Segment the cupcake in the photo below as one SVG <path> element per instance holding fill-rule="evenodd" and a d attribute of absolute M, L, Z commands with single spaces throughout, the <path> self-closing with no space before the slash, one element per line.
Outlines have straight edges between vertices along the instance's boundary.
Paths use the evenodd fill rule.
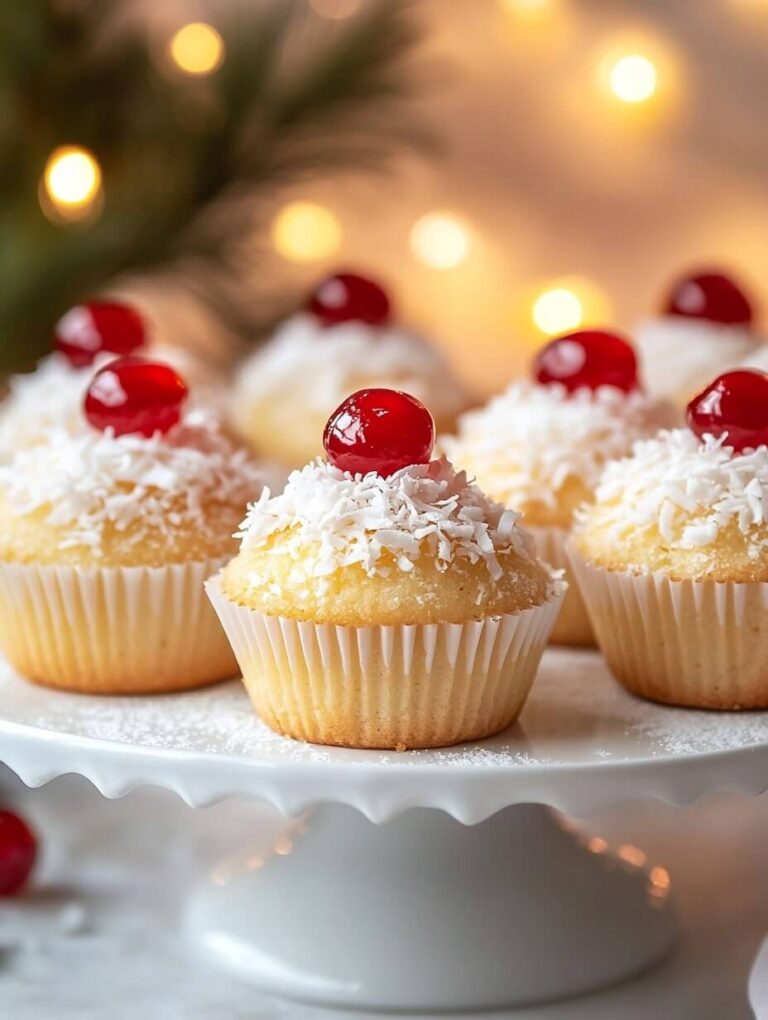
<path fill-rule="evenodd" d="M 237 664 L 203 592 L 203 582 L 229 558 L 238 545 L 231 537 L 241 517 L 244 502 L 261 494 L 260 474 L 247 453 L 236 446 L 201 412 L 181 415 L 187 386 L 170 366 L 129 355 L 99 369 L 86 392 L 84 411 L 88 426 L 74 434 L 53 428 L 39 444 L 17 453 L 9 465 L 0 468 L 0 648 L 20 673 L 39 683 L 68 690 L 104 694 L 153 693 L 193 687 L 235 675 Z"/>
<path fill-rule="evenodd" d="M 139 312 L 130 305 L 115 301 L 94 301 L 73 307 L 57 323 L 54 333 L 55 350 L 40 361 L 33 372 L 13 376 L 9 381 L 7 397 L 0 403 L 0 462 L 7 461 L 19 450 L 35 445 L 53 429 L 60 429 L 74 434 L 88 428 L 81 411 L 85 392 L 96 370 L 118 356 L 131 354 L 151 348 L 153 354 L 182 372 L 185 378 L 195 384 L 195 404 L 213 409 L 215 404 L 214 385 L 209 378 L 203 378 L 204 370 L 195 356 L 181 349 L 151 343 L 146 324 Z"/>
<path fill-rule="evenodd" d="M 558 611 L 564 586 L 534 554 L 531 540 L 518 523 L 518 514 L 492 501 L 446 460 L 430 460 L 435 427 L 425 406 L 404 392 L 372 388 L 352 395 L 330 417 L 323 440 L 329 460 L 317 459 L 291 474 L 284 491 L 275 497 L 266 492 L 250 508 L 240 531 L 241 551 L 206 588 L 235 651 L 248 692 L 260 717 L 277 732 L 305 741 L 361 748 L 431 748 L 484 737 L 508 727 L 522 709 Z"/>
<path fill-rule="evenodd" d="M 603 652 L 614 675 L 630 691 L 644 697 L 674 705 L 719 709 L 768 708 L 768 391 L 768 375 L 752 371 L 736 371 L 722 375 L 688 405 L 688 428 L 661 432 L 656 438 L 638 442 L 630 456 L 607 467 L 592 504 L 581 511 L 571 541 L 572 561 Z"/>
<path fill-rule="evenodd" d="M 651 434 L 669 420 L 669 409 L 640 391 L 635 356 L 631 345 L 616 334 L 600 331 L 580 331 L 554 340 L 540 351 L 533 366 L 533 381 L 516 381 L 501 395 L 493 398 L 485 408 L 461 416 L 457 435 L 441 438 L 441 447 L 457 466 L 466 470 L 491 497 L 522 512 L 525 524 L 534 536 L 540 557 L 561 570 L 569 567 L 564 545 L 577 507 L 593 499 L 595 487 L 607 461 L 626 455 L 637 438 Z M 590 623 L 577 586 L 571 583 L 551 639 L 558 644 L 589 646 L 595 642 Z"/>
<path fill-rule="evenodd" d="M 662 314 L 639 325 L 634 332 L 643 377 L 650 393 L 669 399 L 682 407 L 715 376 L 746 361 L 762 345 L 762 338 L 755 330 L 753 305 L 741 286 L 724 273 L 716 271 L 697 271 L 676 280 L 664 302 Z"/>
<path fill-rule="evenodd" d="M 244 362 L 236 376 L 232 427 L 262 455 L 296 468 L 322 452 L 320 438 L 328 416 L 350 392 L 364 387 L 391 386 L 407 390 L 433 409 L 439 429 L 451 428 L 457 414 L 469 405 L 467 394 L 436 349 L 416 335 L 394 324 L 389 298 L 377 283 L 352 273 L 338 273 L 322 281 L 301 311 L 288 319 L 265 345 Z"/>

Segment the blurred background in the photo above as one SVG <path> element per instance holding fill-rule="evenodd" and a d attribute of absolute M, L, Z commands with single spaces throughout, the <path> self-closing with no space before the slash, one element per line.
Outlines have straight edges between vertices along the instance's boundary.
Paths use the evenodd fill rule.
<path fill-rule="evenodd" d="M 147 311 L 162 337 L 226 361 L 265 335 L 276 318 L 293 307 L 321 272 L 339 265 L 373 271 L 390 284 L 401 315 L 433 337 L 480 395 L 517 373 L 546 336 L 583 324 L 609 321 L 627 327 L 654 310 L 671 275 L 693 264 L 716 263 L 732 269 L 765 304 L 768 249 L 766 0 L 454 0 L 200 0 L 125 0 L 120 5 L 86 0 L 33 0 L 0 7 L 0 279 L 0 373 L 27 367 L 50 348 L 51 325 L 66 308 L 98 291 L 129 295 Z"/>

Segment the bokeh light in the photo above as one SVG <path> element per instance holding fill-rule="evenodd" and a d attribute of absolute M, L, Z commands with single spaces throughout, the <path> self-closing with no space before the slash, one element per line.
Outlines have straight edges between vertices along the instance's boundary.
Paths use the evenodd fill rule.
<path fill-rule="evenodd" d="M 611 90 L 617 99 L 626 103 L 641 103 L 650 99 L 656 93 L 658 82 L 658 73 L 655 65 L 649 58 L 640 54 L 629 54 L 620 57 L 613 62 L 609 72 L 609 81 Z"/>
<path fill-rule="evenodd" d="M 44 210 L 48 212 L 50 208 L 63 218 L 70 219 L 78 219 L 88 215 L 100 193 L 102 181 L 101 169 L 97 160 L 91 152 L 79 146 L 70 145 L 57 148 L 50 155 L 43 174 L 41 198 Z"/>
<path fill-rule="evenodd" d="M 225 49 L 223 39 L 213 26 L 203 22 L 196 22 L 185 25 L 175 33 L 168 44 L 168 51 L 170 58 L 177 68 L 189 75 L 204 76 L 213 73 L 223 62 Z"/>
<path fill-rule="evenodd" d="M 451 213 L 435 212 L 423 215 L 415 222 L 410 232 L 410 243 L 413 253 L 420 261 L 434 269 L 445 270 L 454 268 L 462 263 L 467 257 L 470 246 L 470 238 L 467 230 L 460 219 Z"/>
<path fill-rule="evenodd" d="M 290 261 L 302 263 L 309 263 L 323 260 L 336 252 L 340 247 L 343 235 L 341 226 L 335 215 L 324 206 L 306 201 L 294 201 L 283 207 L 274 218 L 271 228 L 272 243 L 276 251 L 284 258 Z"/>
<path fill-rule="evenodd" d="M 532 312 L 533 321 L 540 331 L 550 336 L 576 329 L 582 324 L 584 315 L 583 305 L 578 295 L 572 290 L 566 287 L 555 287 L 544 291 L 534 301 Z"/>
<path fill-rule="evenodd" d="M 335 20 L 339 20 L 350 16 L 357 12 L 360 8 L 361 0 L 309 0 L 309 4 L 314 11 L 324 17 Z"/>

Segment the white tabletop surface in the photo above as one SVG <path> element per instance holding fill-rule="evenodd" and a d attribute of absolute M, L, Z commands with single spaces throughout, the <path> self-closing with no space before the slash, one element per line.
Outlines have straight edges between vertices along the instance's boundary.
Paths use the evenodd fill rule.
<path fill-rule="evenodd" d="M 0 905 L 0 1016 L 21 1020 L 257 1020 L 322 1020 L 339 1014 L 268 1002 L 191 961 L 177 933 L 176 914 L 184 890 L 216 859 L 240 843 L 280 825 L 273 809 L 234 800 L 194 812 L 169 792 L 142 790 L 114 803 L 104 800 L 83 780 L 65 777 L 38 791 L 27 791 L 6 773 L 0 777 L 0 802 L 18 804 L 43 834 L 44 855 L 34 888 L 26 897 Z M 768 927 L 768 799 L 719 794 L 684 809 L 655 804 L 627 806 L 587 820 L 584 825 L 613 844 L 637 843 L 671 871 L 682 921 L 683 939 L 676 955 L 652 974 L 599 996 L 512 1014 L 516 1020 L 639 1020 L 660 1016 L 683 1020 L 748 1020 L 746 985 L 751 962 Z M 359 1020 L 359 1014 L 342 1014 L 349 1020 Z"/>

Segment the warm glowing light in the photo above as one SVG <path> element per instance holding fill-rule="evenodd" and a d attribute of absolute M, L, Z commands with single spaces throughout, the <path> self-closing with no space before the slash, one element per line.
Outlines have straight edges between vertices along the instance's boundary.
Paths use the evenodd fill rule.
<path fill-rule="evenodd" d="M 650 881 L 655 888 L 659 890 L 669 890 L 671 883 L 670 875 L 667 870 L 660 866 L 656 866 L 651 869 L 649 876 Z"/>
<path fill-rule="evenodd" d="M 287 835 L 279 836 L 274 845 L 274 852 L 279 855 L 284 856 L 290 855 L 293 852 L 294 846 L 293 840 Z"/>
<path fill-rule="evenodd" d="M 202 76 L 210 74 L 220 66 L 224 58 L 224 43 L 219 33 L 209 24 L 202 22 L 194 22 L 186 25 L 177 31 L 171 39 L 168 46 L 168 52 L 172 61 L 180 70 L 189 75 Z"/>
<path fill-rule="evenodd" d="M 608 845 L 606 840 L 601 837 L 592 837 L 587 844 L 589 850 L 593 853 L 600 854 L 606 852 Z"/>
<path fill-rule="evenodd" d="M 537 17 L 550 13 L 553 9 L 557 7 L 558 0 L 501 0 L 503 7 L 512 15 L 524 18 Z"/>
<path fill-rule="evenodd" d="M 556 287 L 544 291 L 536 299 L 533 306 L 532 315 L 535 324 L 542 332 L 550 336 L 576 329 L 582 324 L 584 314 L 582 302 L 574 291 L 566 287 Z"/>
<path fill-rule="evenodd" d="M 56 149 L 49 157 L 44 171 L 42 183 L 45 195 L 57 212 L 69 218 L 75 218 L 88 212 L 100 191 L 102 178 L 100 166 L 94 156 L 86 149 L 76 146 L 65 146 Z"/>
<path fill-rule="evenodd" d="M 618 857 L 624 861 L 635 867 L 641 867 L 646 863 L 647 857 L 644 851 L 637 847 L 632 845 L 622 845 L 617 852 Z"/>
<path fill-rule="evenodd" d="M 313 8 L 315 12 L 327 18 L 335 20 L 343 19 L 352 15 L 359 9 L 361 0 L 309 0 L 309 4 Z"/>
<path fill-rule="evenodd" d="M 656 93 L 658 82 L 658 73 L 655 65 L 648 57 L 638 54 L 630 54 L 618 58 L 612 65 L 609 72 L 609 82 L 611 90 L 616 98 L 626 103 L 641 103 L 650 99 Z"/>
<path fill-rule="evenodd" d="M 273 221 L 271 232 L 272 242 L 276 251 L 287 260 L 302 263 L 308 263 L 325 259 L 338 250 L 342 239 L 342 230 L 339 222 L 332 212 L 322 205 L 303 201 L 296 201 L 287 205 L 280 210 Z"/>
<path fill-rule="evenodd" d="M 469 233 L 458 218 L 450 213 L 435 212 L 423 215 L 414 223 L 410 235 L 410 245 L 415 256 L 421 261 L 432 268 L 443 270 L 452 269 L 459 265 L 466 259 L 470 245 Z"/>

